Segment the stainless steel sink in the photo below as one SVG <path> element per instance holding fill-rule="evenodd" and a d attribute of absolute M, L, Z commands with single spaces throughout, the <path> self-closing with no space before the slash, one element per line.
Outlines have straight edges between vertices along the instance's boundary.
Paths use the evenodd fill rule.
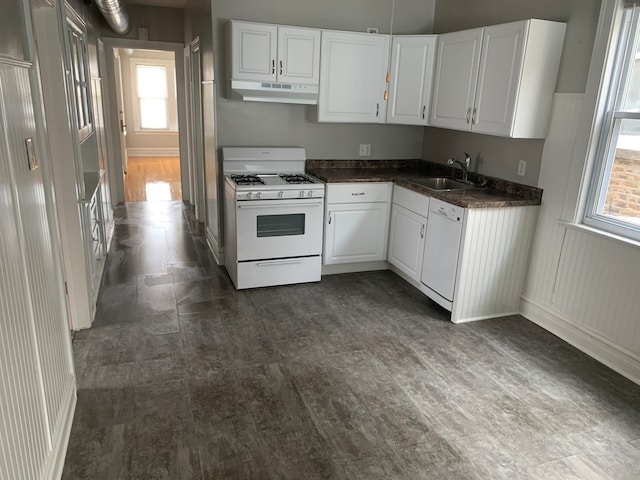
<path fill-rule="evenodd" d="M 463 190 L 478 188 L 474 185 L 463 183 L 448 177 L 419 177 L 410 179 L 410 181 L 425 187 L 431 190 L 440 191 Z"/>

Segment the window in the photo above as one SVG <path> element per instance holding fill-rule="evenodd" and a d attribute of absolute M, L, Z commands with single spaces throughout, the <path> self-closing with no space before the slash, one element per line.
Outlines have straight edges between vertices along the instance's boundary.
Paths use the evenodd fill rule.
<path fill-rule="evenodd" d="M 165 130 L 169 128 L 168 111 L 168 93 L 167 70 L 164 66 L 154 65 L 137 65 L 136 69 L 138 104 L 140 120 L 140 129 L 145 130 Z"/>
<path fill-rule="evenodd" d="M 625 9 L 615 53 L 615 60 L 610 79 L 610 89 L 607 100 L 606 110 L 598 152 L 584 220 L 586 224 L 640 241 L 640 28 L 639 24 L 640 9 L 634 7 Z"/>
<path fill-rule="evenodd" d="M 69 19 L 67 25 L 67 30 L 69 45 L 69 54 L 70 86 L 73 90 L 72 95 L 74 99 L 74 103 L 75 117 L 79 134 L 79 140 L 81 141 L 92 133 L 93 129 L 93 116 L 89 83 L 88 59 L 86 41 L 86 34 Z"/>

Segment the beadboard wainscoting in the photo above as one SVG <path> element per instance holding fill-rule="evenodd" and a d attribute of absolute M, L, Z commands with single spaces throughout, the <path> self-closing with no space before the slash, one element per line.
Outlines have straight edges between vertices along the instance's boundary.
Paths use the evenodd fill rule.
<path fill-rule="evenodd" d="M 456 298 L 451 319 L 455 322 L 477 320 L 519 313 L 520 297 L 523 291 L 525 275 L 531 249 L 532 238 L 538 211 L 538 206 L 480 209 L 470 209 L 465 219 L 464 246 L 457 277 Z"/>
<path fill-rule="evenodd" d="M 75 382 L 63 287 L 60 259 L 47 205 L 51 196 L 45 174 L 48 170 L 47 157 L 39 148 L 37 121 L 38 116 L 34 106 L 30 76 L 34 67 L 28 62 L 0 61 L 0 217 L 2 221 L 0 232 L 0 416 L 0 438 L 8 440 L 0 442 L 0 479 L 52 479 L 60 477 L 75 404 Z M 25 144 L 29 139 L 32 147 L 30 156 Z"/>
<path fill-rule="evenodd" d="M 580 94 L 556 94 L 549 135 L 545 143 L 539 187 L 545 189 L 536 233 L 526 289 L 522 299 L 521 310 L 523 315 L 634 381 L 640 384 L 640 295 L 636 292 L 640 281 L 640 250 L 636 247 L 585 230 L 581 230 L 560 222 L 568 184 L 584 96 Z"/>

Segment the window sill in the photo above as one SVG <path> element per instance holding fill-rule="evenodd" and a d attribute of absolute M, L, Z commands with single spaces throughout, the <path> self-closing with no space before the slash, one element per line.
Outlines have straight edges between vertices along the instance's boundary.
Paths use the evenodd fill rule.
<path fill-rule="evenodd" d="M 615 234 L 599 229 L 587 225 L 558 220 L 558 223 L 563 226 L 570 229 L 579 231 L 590 234 L 633 248 L 640 250 L 640 241 L 635 240 Z"/>

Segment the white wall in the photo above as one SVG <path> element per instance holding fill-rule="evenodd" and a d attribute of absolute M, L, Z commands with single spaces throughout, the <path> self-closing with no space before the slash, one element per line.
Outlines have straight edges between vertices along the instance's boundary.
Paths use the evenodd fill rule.
<path fill-rule="evenodd" d="M 594 119 L 601 76 L 604 50 L 598 43 L 595 49 L 586 94 L 557 94 L 555 98 L 552 125 L 544 148 L 540 186 L 545 190 L 535 239 L 527 285 L 523 296 L 522 311 L 526 317 L 548 329 L 636 382 L 640 384 L 640 298 L 636 289 L 640 282 L 640 246 L 622 242 L 587 229 L 580 228 L 580 216 L 577 207 L 582 197 L 583 182 L 593 157 L 593 151 L 589 149 L 591 139 L 597 136 Z M 602 29 L 603 46 L 609 37 L 607 29 Z M 602 3 L 609 8 L 616 0 L 606 0 Z"/>
<path fill-rule="evenodd" d="M 379 27 L 382 33 L 388 33 L 390 28 L 391 0 L 329 0 L 321 2 L 308 0 L 248 0 L 240 2 L 229 0 L 212 2 L 216 78 L 217 82 L 217 137 L 219 146 L 299 146 L 307 148 L 307 158 L 324 159 L 349 159 L 358 158 L 358 147 L 361 142 L 372 144 L 372 158 L 419 158 L 421 154 L 422 127 L 382 125 L 323 124 L 308 120 L 306 106 L 248 102 L 225 99 L 226 64 L 228 45 L 226 34 L 226 23 L 231 19 L 342 30 L 365 31 L 366 27 Z M 397 0 L 394 24 L 394 33 L 431 33 L 435 0 Z"/>

